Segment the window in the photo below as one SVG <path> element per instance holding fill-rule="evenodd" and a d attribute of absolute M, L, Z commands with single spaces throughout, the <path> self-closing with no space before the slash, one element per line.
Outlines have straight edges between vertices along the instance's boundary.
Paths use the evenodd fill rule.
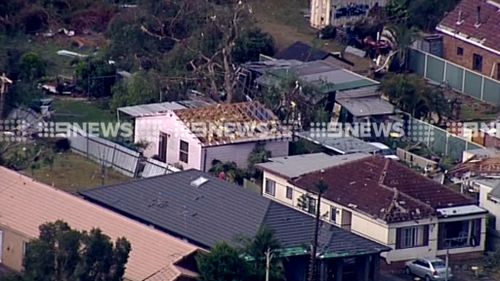
<path fill-rule="evenodd" d="M 336 222 L 337 208 L 335 207 L 331 207 L 330 214 L 330 219 L 332 222 Z"/>
<path fill-rule="evenodd" d="M 457 55 L 462 56 L 464 51 L 462 47 L 457 47 Z"/>
<path fill-rule="evenodd" d="M 497 66 L 497 79 L 500 80 L 500 63 L 498 63 Z"/>
<path fill-rule="evenodd" d="M 276 186 L 276 182 L 272 180 L 268 179 L 266 179 L 265 186 L 265 193 L 271 195 L 271 196 L 275 196 Z"/>
<path fill-rule="evenodd" d="M 429 263 L 427 261 L 423 260 L 417 260 L 413 263 L 415 264 L 425 268 L 430 268 Z"/>
<path fill-rule="evenodd" d="M 456 248 L 469 247 L 474 247 L 480 245 L 481 233 L 481 219 L 476 219 L 472 220 L 456 221 L 440 223 L 438 231 L 438 249 Z"/>
<path fill-rule="evenodd" d="M 477 54 L 473 54 L 473 70 L 475 70 L 480 72 L 482 71 L 483 61 L 483 57 Z"/>
<path fill-rule="evenodd" d="M 428 245 L 429 228 L 428 224 L 424 226 L 416 226 L 412 227 L 398 228 L 396 232 L 396 249 L 402 249 L 415 247 L 419 247 Z"/>
<path fill-rule="evenodd" d="M 309 198 L 308 207 L 308 212 L 312 214 L 315 214 L 316 210 L 316 199 L 313 198 Z"/>
<path fill-rule="evenodd" d="M 286 198 L 289 199 L 293 199 L 293 190 L 292 188 L 287 186 L 286 189 Z"/>
<path fill-rule="evenodd" d="M 181 140 L 180 143 L 179 156 L 179 160 L 187 164 L 188 162 L 189 148 L 189 144 L 186 142 Z"/>

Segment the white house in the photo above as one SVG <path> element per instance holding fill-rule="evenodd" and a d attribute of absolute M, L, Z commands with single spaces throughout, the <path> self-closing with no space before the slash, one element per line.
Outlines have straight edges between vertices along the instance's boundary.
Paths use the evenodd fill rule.
<path fill-rule="evenodd" d="M 392 248 L 392 250 L 381 255 L 388 263 L 407 260 L 419 257 L 430 257 L 444 255 L 448 249 L 451 255 L 480 255 L 484 251 L 486 227 L 486 210 L 476 205 L 473 200 L 417 173 L 396 161 L 377 156 L 353 156 L 349 155 L 331 156 L 336 159 L 322 165 L 316 164 L 324 161 L 325 155 L 307 157 L 297 156 L 274 158 L 269 162 L 257 165 L 263 172 L 263 195 L 283 204 L 308 212 L 313 213 L 317 205 L 316 184 L 322 180 L 329 186 L 323 194 L 320 213 L 325 221 L 342 227 L 355 233 Z"/>
<path fill-rule="evenodd" d="M 479 190 L 479 196 L 480 206 L 488 210 L 493 217 L 495 218 L 493 226 L 497 233 L 500 234 L 500 177 L 495 179 L 481 179 L 473 180 L 473 185 L 477 186 Z"/>
<path fill-rule="evenodd" d="M 350 22 L 354 22 L 368 15 L 369 11 L 376 7 L 380 7 L 386 4 L 387 0 L 311 0 L 311 7 L 310 24 L 312 27 L 320 29 L 328 25 L 333 25 L 338 26 Z"/>
<path fill-rule="evenodd" d="M 149 143 L 143 155 L 150 157 L 156 155 L 161 161 L 171 164 L 177 164 L 186 169 L 192 168 L 208 172 L 215 160 L 225 162 L 230 161 L 234 162 L 241 168 L 247 167 L 249 154 L 253 151 L 257 144 L 264 145 L 266 150 L 270 151 L 272 156 L 284 156 L 288 155 L 290 132 L 279 125 L 275 115 L 258 102 L 245 102 L 241 103 L 220 104 L 196 108 L 185 108 L 168 110 L 162 114 L 135 118 L 135 132 L 134 141 Z"/>

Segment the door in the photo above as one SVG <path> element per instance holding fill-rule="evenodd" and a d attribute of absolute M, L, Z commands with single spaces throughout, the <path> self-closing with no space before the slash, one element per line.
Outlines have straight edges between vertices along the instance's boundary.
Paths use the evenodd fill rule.
<path fill-rule="evenodd" d="M 167 134 L 160 132 L 159 142 L 158 153 L 158 159 L 163 162 L 166 163 L 167 161 L 167 156 L 168 138 L 168 134 Z"/>
<path fill-rule="evenodd" d="M 4 231 L 0 230 L 0 263 L 2 263 L 3 251 L 3 232 Z"/>
<path fill-rule="evenodd" d="M 352 214 L 351 212 L 344 209 L 342 209 L 341 216 L 341 228 L 345 229 L 345 230 L 349 231 L 351 230 L 351 226 Z"/>

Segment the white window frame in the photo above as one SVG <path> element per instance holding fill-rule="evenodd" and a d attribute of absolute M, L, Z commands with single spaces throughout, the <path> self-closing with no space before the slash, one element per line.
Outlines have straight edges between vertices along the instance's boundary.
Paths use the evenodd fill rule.
<path fill-rule="evenodd" d="M 293 200 L 293 188 L 289 186 L 286 186 L 286 192 L 285 197 L 290 200 Z"/>
<path fill-rule="evenodd" d="M 181 140 L 180 139 L 179 146 L 179 161 L 184 163 L 188 164 L 189 160 L 189 142 L 188 142 Z M 187 144 L 187 148 L 186 150 L 182 150 L 182 145 L 183 143 Z M 182 158 L 184 157 L 180 157 L 184 154 L 186 155 L 186 160 L 185 162 Z"/>
<path fill-rule="evenodd" d="M 335 223 L 336 223 L 337 213 L 337 209 L 338 211 L 337 207 L 333 206 L 331 206 L 330 211 L 330 221 L 334 222 Z"/>
<path fill-rule="evenodd" d="M 266 178 L 265 185 L 264 189 L 266 194 L 270 195 L 274 197 L 276 194 L 276 182 L 273 180 Z"/>

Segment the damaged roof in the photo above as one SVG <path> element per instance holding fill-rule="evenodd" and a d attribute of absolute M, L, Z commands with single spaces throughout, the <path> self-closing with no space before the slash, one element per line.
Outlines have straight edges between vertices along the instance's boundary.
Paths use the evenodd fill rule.
<path fill-rule="evenodd" d="M 466 161 L 455 166 L 448 171 L 448 174 L 455 177 L 461 177 L 469 172 L 470 176 L 500 176 L 500 156 L 488 157 L 486 158 L 476 155 Z"/>
<path fill-rule="evenodd" d="M 476 45 L 500 54 L 500 1 L 484 0 L 462 0 L 441 22 L 436 29 L 451 36 L 459 36 Z M 478 6 L 479 8 L 479 25 L 477 21 L 478 14 Z"/>
<path fill-rule="evenodd" d="M 277 237 L 287 252 L 291 253 L 296 250 L 295 254 L 305 256 L 313 234 L 315 221 L 313 217 L 302 212 L 273 201 L 246 189 L 197 170 L 189 170 L 181 172 L 89 190 L 81 193 L 86 199 L 116 211 L 204 248 L 210 248 L 222 241 L 237 243 L 234 238 L 253 237 L 263 225 L 274 230 Z M 376 253 L 390 249 L 337 227 L 324 223 L 321 229 L 321 244 L 326 246 L 321 250 L 325 255 L 334 256 Z"/>
<path fill-rule="evenodd" d="M 323 194 L 324 198 L 367 214 L 375 218 L 381 219 L 387 222 L 398 222 L 426 218 L 436 214 L 436 209 L 447 207 L 468 205 L 475 204 L 473 200 L 413 171 L 399 162 L 379 156 L 371 156 L 325 169 L 304 175 L 290 182 L 297 186 L 312 192 L 311 188 L 322 178 L 329 186 L 328 190 Z"/>
<path fill-rule="evenodd" d="M 212 106 L 208 106 L 200 108 L 191 108 L 175 110 L 176 115 L 198 138 L 203 144 L 207 146 L 241 142 L 264 140 L 284 138 L 290 137 L 290 132 L 283 126 L 281 126 L 279 121 L 272 111 L 268 109 L 258 102 L 243 102 L 239 103 L 223 103 Z"/>

